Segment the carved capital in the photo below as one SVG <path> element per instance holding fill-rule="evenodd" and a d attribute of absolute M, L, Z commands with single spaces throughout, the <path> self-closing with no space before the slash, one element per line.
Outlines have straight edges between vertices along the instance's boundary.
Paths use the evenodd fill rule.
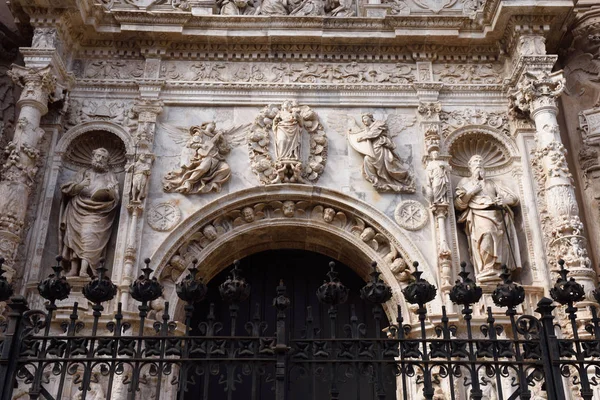
<path fill-rule="evenodd" d="M 148 99 L 138 99 L 133 107 L 133 112 L 139 114 L 139 122 L 155 122 L 158 115 L 162 112 L 164 104 L 162 100 Z"/>
<path fill-rule="evenodd" d="M 561 70 L 553 73 L 541 72 L 537 73 L 525 72 L 517 85 L 517 87 L 509 96 L 513 107 L 519 111 L 529 113 L 532 118 L 537 114 L 543 111 L 549 111 L 556 114 L 558 110 L 557 105 L 557 98 L 563 93 L 565 86 L 563 75 Z"/>
<path fill-rule="evenodd" d="M 60 99 L 60 94 L 57 94 L 58 87 L 56 78 L 51 71 L 50 66 L 39 69 L 35 68 L 29 68 L 16 65 L 13 65 L 11 70 L 6 72 L 16 84 L 24 89 L 17 104 L 20 108 L 24 105 L 30 105 L 40 110 L 44 114 L 48 112 L 47 103 Z"/>
<path fill-rule="evenodd" d="M 426 120 L 439 120 L 439 114 L 442 109 L 441 102 L 420 102 L 417 111 L 422 118 Z"/>

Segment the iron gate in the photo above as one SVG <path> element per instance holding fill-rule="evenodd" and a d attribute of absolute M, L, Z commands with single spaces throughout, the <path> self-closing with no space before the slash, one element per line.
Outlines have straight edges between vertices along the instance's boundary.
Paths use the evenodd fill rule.
<path fill-rule="evenodd" d="M 419 324 L 412 327 L 404 324 L 400 307 L 394 325 L 381 326 L 383 311 L 381 305 L 391 299 L 392 293 L 374 268 L 371 281 L 361 290 L 361 297 L 373 305 L 372 321 L 361 321 L 351 312 L 349 321 L 338 321 L 337 311 L 349 294 L 332 266 L 327 280 L 317 291 L 318 300 L 328 305 L 329 332 L 314 325 L 313 316 L 308 312 L 303 337 L 292 337 L 286 330 L 286 311 L 290 304 L 283 281 L 275 290 L 273 304 L 277 311 L 276 326 L 269 330 L 258 313 L 249 321 L 238 321 L 239 304 L 249 296 L 249 284 L 241 277 L 237 262 L 228 279 L 219 288 L 223 300 L 229 307 L 229 332 L 221 332 L 222 324 L 210 311 L 200 325 L 200 335 L 191 335 L 193 307 L 205 297 L 207 288 L 197 277 L 195 263 L 187 278 L 177 285 L 177 294 L 185 303 L 186 326 L 178 334 L 177 323 L 170 320 L 168 303 L 161 318 L 153 324 L 154 332 L 148 333 L 149 302 L 159 297 L 162 289 L 147 266 L 140 277 L 131 285 L 131 296 L 141 302 L 135 327 L 126 322 L 120 304 L 114 314 L 106 315 L 102 304 L 115 297 L 116 288 L 100 266 L 97 276 L 83 288 L 84 295 L 92 304 L 92 322 L 88 327 L 81 321 L 78 305 L 73 305 L 68 321 L 60 324 L 61 332 L 55 333 L 56 301 L 66 298 L 71 290 L 59 267 L 39 285 L 40 294 L 48 301 L 45 311 L 28 309 L 25 299 L 20 296 L 10 297 L 8 314 L 0 341 L 0 400 L 8 400 L 25 393 L 32 399 L 102 399 L 125 398 L 163 399 L 172 387 L 178 399 L 184 400 L 193 386 L 197 392 L 194 398 L 209 399 L 216 384 L 222 390 L 220 398 L 234 400 L 243 388 L 240 399 L 264 399 L 267 392 L 275 400 L 291 399 L 290 376 L 316 380 L 327 386 L 327 394 L 316 398 L 340 399 L 340 387 L 363 376 L 367 378 L 376 399 L 411 398 L 411 392 L 426 399 L 457 398 L 485 399 L 492 390 L 499 399 L 565 399 L 573 392 L 565 392 L 565 381 L 585 400 L 591 400 L 600 375 L 600 322 L 595 307 L 590 307 L 591 320 L 585 327 L 586 337 L 579 337 L 578 308 L 573 304 L 584 299 L 583 287 L 570 278 L 561 261 L 560 277 L 551 292 L 554 301 L 565 306 L 573 338 L 557 338 L 553 316 L 554 302 L 545 297 L 536 305 L 539 316 L 517 315 L 516 309 L 525 299 L 523 288 L 512 282 L 508 270 L 492 296 L 497 305 L 505 308 L 509 323 L 505 326 L 498 324 L 489 308 L 487 323 L 475 330 L 472 324 L 472 305 L 480 300 L 482 292 L 463 269 L 450 294 L 451 301 L 462 306 L 463 324 L 451 323 L 444 308 L 439 326 L 428 329 L 427 303 L 435 298 L 436 288 L 423 279 L 415 264 L 414 280 L 403 291 L 406 301 L 416 306 Z M 13 291 L 0 274 L 0 299 L 7 300 Z M 365 325 L 375 326 L 373 337 L 365 337 Z M 389 390 L 390 384 L 398 386 L 398 390 Z"/>

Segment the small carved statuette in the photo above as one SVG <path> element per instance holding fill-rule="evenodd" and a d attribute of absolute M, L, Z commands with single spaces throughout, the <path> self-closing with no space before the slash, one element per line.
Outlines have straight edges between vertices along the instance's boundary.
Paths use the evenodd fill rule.
<path fill-rule="evenodd" d="M 454 201 L 456 209 L 462 212 L 457 222 L 465 224 L 465 232 L 468 238 L 472 261 L 475 269 L 476 277 L 478 282 L 499 280 L 499 273 L 502 264 L 507 264 L 511 270 L 520 268 L 519 247 L 514 224 L 514 215 L 511 207 L 518 206 L 518 198 L 513 194 L 493 181 L 485 177 L 486 172 L 483 163 L 483 158 L 479 155 L 473 155 L 468 163 L 471 176 L 460 180 L 457 186 Z"/>
<path fill-rule="evenodd" d="M 137 160 L 129 166 L 128 171 L 132 173 L 132 183 L 130 197 L 131 202 L 140 203 L 146 196 L 146 189 L 148 180 L 151 173 L 152 162 L 153 156 L 146 153 L 141 153 L 137 156 Z"/>
<path fill-rule="evenodd" d="M 448 186 L 449 182 L 448 171 L 450 167 L 443 161 L 439 160 L 439 151 L 431 151 L 430 158 L 426 168 L 427 182 L 427 193 L 429 201 L 432 205 L 449 204 L 448 193 Z"/>
<path fill-rule="evenodd" d="M 97 267 L 106 250 L 115 216 L 115 210 L 119 200 L 119 186 L 117 178 L 111 170 L 108 161 L 110 156 L 108 151 L 102 147 L 92 151 L 91 168 L 81 169 L 72 180 L 64 184 L 61 188 L 63 197 L 60 212 L 59 242 L 62 247 L 61 252 L 63 259 L 72 265 L 67 276 L 88 276 L 88 267 L 93 268 Z"/>

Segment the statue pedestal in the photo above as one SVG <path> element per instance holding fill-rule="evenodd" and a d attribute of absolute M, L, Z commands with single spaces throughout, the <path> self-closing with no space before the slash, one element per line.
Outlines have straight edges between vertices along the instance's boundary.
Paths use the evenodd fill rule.
<path fill-rule="evenodd" d="M 82 290 L 84 285 L 91 281 L 91 278 L 87 277 L 67 277 L 67 280 L 71 287 L 71 292 L 68 298 L 60 301 L 57 301 L 56 304 L 59 309 L 71 309 L 76 301 L 78 304 L 78 308 L 82 310 L 87 310 L 89 305 L 89 301 L 83 296 Z"/>

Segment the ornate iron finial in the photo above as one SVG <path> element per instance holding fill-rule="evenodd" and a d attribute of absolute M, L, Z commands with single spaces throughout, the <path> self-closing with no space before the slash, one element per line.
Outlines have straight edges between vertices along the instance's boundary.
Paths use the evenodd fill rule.
<path fill-rule="evenodd" d="M 506 307 L 510 310 L 513 309 L 525 301 L 525 291 L 523 287 L 515 283 L 511 279 L 511 273 L 508 269 L 507 265 L 502 265 L 502 272 L 500 276 L 504 283 L 498 284 L 496 288 L 492 294 L 492 298 L 495 304 L 499 307 Z"/>
<path fill-rule="evenodd" d="M 198 303 L 204 300 L 208 292 L 208 288 L 201 278 L 197 278 L 198 271 L 197 266 L 198 260 L 194 259 L 192 262 L 192 266 L 189 270 L 189 274 L 181 282 L 176 285 L 176 292 L 178 297 L 189 304 Z"/>
<path fill-rule="evenodd" d="M 563 305 L 571 304 L 583 299 L 585 295 L 585 291 L 582 285 L 577 282 L 573 277 L 567 280 L 568 270 L 564 268 L 565 261 L 561 259 L 557 261 L 560 266 L 559 275 L 560 275 L 550 292 L 551 298 Z"/>
<path fill-rule="evenodd" d="M 415 280 L 402 290 L 402 292 L 407 302 L 411 304 L 416 304 L 420 307 L 434 299 L 437 291 L 436 287 L 421 277 L 422 273 L 418 268 L 419 262 L 413 262 L 414 271 L 412 274 Z"/>
<path fill-rule="evenodd" d="M 150 274 L 154 271 L 148 267 L 151 259 L 147 258 L 144 260 L 145 266 L 142 270 L 143 274 L 138 277 L 130 286 L 130 293 L 131 297 L 138 301 L 143 303 L 152 301 L 158 298 L 162 295 L 163 289 L 162 285 L 158 281 L 156 277 L 150 278 Z"/>
<path fill-rule="evenodd" d="M 241 270 L 239 269 L 240 261 L 235 259 L 233 269 L 225 282 L 222 283 L 219 287 L 219 291 L 222 298 L 226 303 L 235 304 L 245 301 L 250 296 L 250 286 L 247 282 L 241 275 Z"/>
<path fill-rule="evenodd" d="M 476 285 L 478 284 L 469 277 L 469 272 L 466 271 L 466 262 L 461 262 L 461 272 L 457 275 L 461 276 L 461 280 L 456 280 L 455 284 L 450 291 L 449 295 L 450 299 L 453 303 L 462 305 L 466 308 L 473 304 L 477 303 L 482 298 L 482 288 Z"/>
<path fill-rule="evenodd" d="M 273 299 L 273 305 L 279 312 L 283 312 L 289 307 L 291 302 L 289 297 L 287 297 L 286 288 L 282 279 L 276 289 L 277 296 Z"/>
<path fill-rule="evenodd" d="M 329 263 L 330 271 L 326 274 L 330 281 L 325 280 L 323 284 L 318 288 L 316 294 L 319 301 L 324 304 L 335 306 L 345 303 L 348 299 L 349 289 L 341 283 L 338 277 L 338 272 L 335 271 L 335 262 L 332 261 Z"/>
<path fill-rule="evenodd" d="M 116 296 L 117 290 L 116 285 L 112 282 L 108 276 L 106 276 L 107 269 L 104 265 L 105 259 L 100 259 L 100 267 L 96 268 L 97 275 L 92 278 L 92 280 L 83 286 L 82 291 L 83 295 L 90 301 L 97 304 L 112 300 Z"/>
<path fill-rule="evenodd" d="M 9 299 L 14 293 L 13 287 L 3 275 L 6 272 L 3 268 L 3 264 L 6 260 L 2 257 L 0 257 L 0 301 L 5 301 Z"/>
<path fill-rule="evenodd" d="M 391 299 L 392 295 L 392 291 L 390 286 L 386 285 L 384 281 L 380 279 L 380 273 L 377 269 L 377 264 L 374 260 L 371 265 L 373 270 L 370 274 L 372 280 L 366 284 L 360 291 L 360 295 L 363 300 L 368 301 L 375 304 L 381 304 L 386 302 Z"/>
<path fill-rule="evenodd" d="M 52 303 L 58 300 L 63 300 L 67 298 L 71 291 L 71 287 L 65 276 L 60 276 L 63 269 L 61 262 L 63 258 L 60 256 L 56 257 L 57 264 L 51 268 L 55 271 L 45 279 L 38 284 L 38 290 L 41 296 Z"/>

